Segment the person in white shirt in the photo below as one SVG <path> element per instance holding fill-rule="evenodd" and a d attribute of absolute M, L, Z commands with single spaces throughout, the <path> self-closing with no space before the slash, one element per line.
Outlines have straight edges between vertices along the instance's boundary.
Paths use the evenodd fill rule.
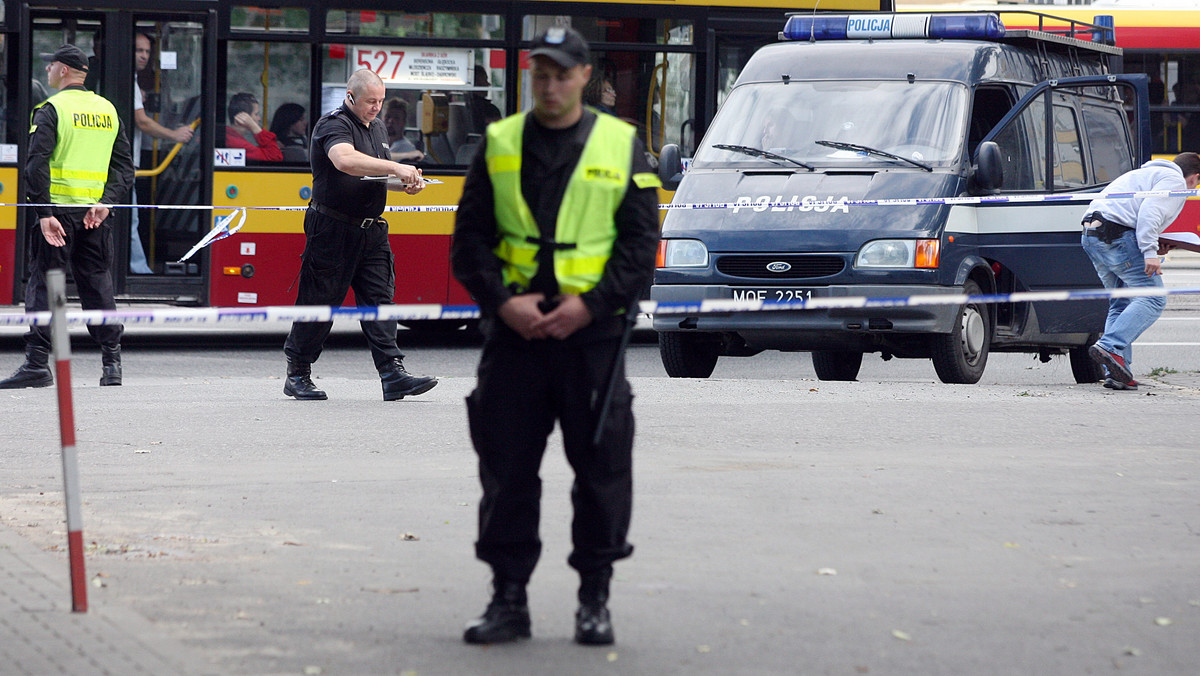
<path fill-rule="evenodd" d="M 135 168 L 140 164 L 143 134 L 175 143 L 188 143 L 194 135 L 193 129 L 186 125 L 171 129 L 162 125 L 149 116 L 144 109 L 144 96 L 135 76 L 134 91 L 134 107 L 133 159 Z M 130 271 L 136 274 L 153 274 L 140 240 L 138 208 L 132 209 L 130 244 Z M 136 68 L 139 73 L 148 66 L 152 51 L 151 37 L 139 32 L 135 38 L 135 60 Z M 132 204 L 137 204 L 136 188 L 133 188 L 130 198 Z"/>
<path fill-rule="evenodd" d="M 1082 246 L 1092 262 L 1105 288 L 1144 287 L 1162 287 L 1159 235 L 1181 214 L 1186 197 L 1106 198 L 1111 193 L 1194 189 L 1200 182 L 1200 154 L 1186 151 L 1172 160 L 1153 160 L 1117 178 L 1089 205 L 1083 223 Z M 1133 342 L 1158 319 L 1166 305 L 1165 295 L 1110 299 L 1104 333 L 1090 349 L 1092 359 L 1106 368 L 1105 387 L 1121 390 L 1136 389 L 1137 383 L 1131 371 Z"/>

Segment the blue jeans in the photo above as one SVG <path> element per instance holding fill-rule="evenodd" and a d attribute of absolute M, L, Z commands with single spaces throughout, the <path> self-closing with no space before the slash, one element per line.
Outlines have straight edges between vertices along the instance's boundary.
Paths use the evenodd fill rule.
<path fill-rule="evenodd" d="M 1146 276 L 1144 257 L 1137 244 L 1135 231 L 1129 230 L 1110 243 L 1105 243 L 1093 236 L 1088 236 L 1086 229 L 1081 239 L 1083 248 L 1091 260 L 1105 288 L 1146 287 L 1163 287 L 1162 275 Z M 1132 365 L 1132 343 L 1161 316 L 1166 304 L 1166 296 L 1147 296 L 1132 298 L 1112 298 L 1110 302 L 1103 336 L 1095 343 L 1100 347 L 1123 358 L 1127 367 Z"/>

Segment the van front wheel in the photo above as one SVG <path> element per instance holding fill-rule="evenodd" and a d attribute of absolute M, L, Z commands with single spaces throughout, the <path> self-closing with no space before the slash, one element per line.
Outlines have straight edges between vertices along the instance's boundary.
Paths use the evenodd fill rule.
<path fill-rule="evenodd" d="M 813 367 L 819 380 L 828 381 L 853 381 L 857 378 L 863 358 L 863 352 L 843 351 L 812 351 L 812 358 Z"/>
<path fill-rule="evenodd" d="M 703 333 L 671 332 L 658 333 L 660 356 L 668 376 L 678 378 L 707 378 L 712 374 L 720 353 L 720 342 L 717 336 Z"/>
<path fill-rule="evenodd" d="M 936 372 L 943 383 L 973 384 L 979 381 L 985 369 L 992 335 L 992 326 L 986 305 L 979 303 L 969 303 L 960 307 L 960 314 L 950 333 L 934 335 L 932 346 L 932 359 Z M 975 282 L 967 281 L 962 292 L 967 295 L 978 295 L 982 292 Z"/>

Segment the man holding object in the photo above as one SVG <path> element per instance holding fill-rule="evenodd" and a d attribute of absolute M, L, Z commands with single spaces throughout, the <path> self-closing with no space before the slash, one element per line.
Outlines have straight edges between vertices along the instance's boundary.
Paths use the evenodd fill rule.
<path fill-rule="evenodd" d="M 1106 199 L 1109 193 L 1194 189 L 1200 181 L 1200 156 L 1193 152 L 1179 154 L 1173 161 L 1153 160 L 1117 178 L 1105 188 L 1100 197 L 1090 203 L 1083 221 L 1082 245 L 1092 262 L 1105 288 L 1144 287 L 1162 287 L 1159 235 L 1180 215 L 1186 197 L 1161 197 L 1126 199 Z M 1090 349 L 1092 359 L 1106 368 L 1105 387 L 1118 390 L 1138 389 L 1131 370 L 1133 342 L 1158 319 L 1166 305 L 1165 296 L 1111 298 L 1104 333 Z"/>
<path fill-rule="evenodd" d="M 348 80 L 344 105 L 322 116 L 313 129 L 309 154 L 313 180 L 313 196 L 303 220 L 307 246 L 302 256 L 297 305 L 341 306 L 350 288 L 354 290 L 356 302 L 363 307 L 391 304 L 395 287 L 395 274 L 386 221 L 382 217 L 388 188 L 415 196 L 425 186 L 419 169 L 390 160 L 385 125 L 378 118 L 386 93 L 381 79 L 369 69 L 356 70 Z M 404 355 L 397 346 L 395 321 L 361 321 L 381 382 L 385 402 L 425 393 L 438 384 L 436 378 L 409 374 L 403 364 Z M 286 341 L 287 375 L 283 393 L 301 400 L 325 400 L 328 396 L 311 381 L 311 364 L 318 359 L 333 322 L 295 322 Z M 363 176 L 394 176 L 398 181 L 361 180 Z"/>

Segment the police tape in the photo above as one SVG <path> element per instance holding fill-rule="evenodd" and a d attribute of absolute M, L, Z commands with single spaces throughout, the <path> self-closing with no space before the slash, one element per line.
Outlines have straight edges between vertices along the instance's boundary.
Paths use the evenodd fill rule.
<path fill-rule="evenodd" d="M 326 306 L 285 306 L 95 310 L 70 311 L 65 314 L 69 326 L 112 325 L 159 325 L 173 327 L 215 324 L 326 322 L 337 320 L 370 321 L 471 320 L 480 317 L 478 306 L 470 305 L 409 304 L 402 305 L 330 307 Z M 820 296 L 791 300 L 713 298 L 694 301 L 641 301 L 638 305 L 639 312 L 650 315 L 674 316 L 772 311 L 800 311 L 917 306 L 1079 301 L 1198 294 L 1200 287 L 1127 287 L 1118 289 L 1059 290 L 1018 292 L 1003 294 L 922 294 L 896 297 Z M 0 313 L 0 327 L 39 325 L 50 325 L 51 312 L 27 313 Z"/>
<path fill-rule="evenodd" d="M 751 208 L 756 211 L 771 210 L 825 210 L 858 206 L 880 206 L 975 205 L 1049 203 L 1091 201 L 1102 197 L 1100 192 L 1084 193 L 988 195 L 976 196 L 857 199 L 829 197 L 823 201 L 815 196 L 795 196 L 785 202 L 781 196 L 772 201 L 768 195 L 755 198 L 742 197 L 733 202 L 696 202 L 659 204 L 660 210 L 700 210 L 729 209 L 738 210 Z M 176 210 L 197 210 L 306 211 L 308 206 L 160 205 L 114 204 L 105 206 L 118 209 L 133 208 Z M 1192 198 L 1200 197 L 1199 189 L 1111 192 L 1103 195 L 1103 199 Z M 384 212 L 455 212 L 457 205 L 387 205 Z M 38 203 L 0 203 L 0 207 L 61 207 L 62 205 Z"/>

